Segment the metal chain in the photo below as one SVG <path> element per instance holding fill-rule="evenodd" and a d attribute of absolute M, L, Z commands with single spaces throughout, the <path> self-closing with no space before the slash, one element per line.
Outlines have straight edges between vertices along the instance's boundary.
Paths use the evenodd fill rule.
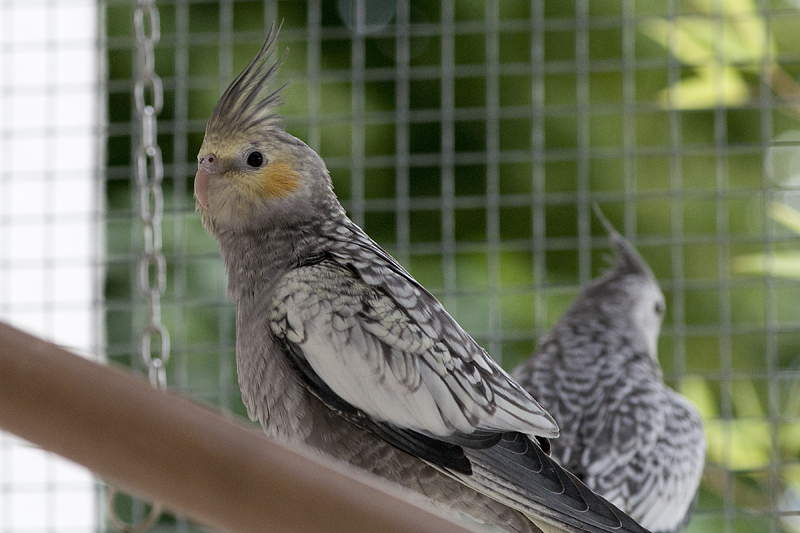
<path fill-rule="evenodd" d="M 163 192 L 161 187 L 164 171 L 161 151 L 157 143 L 157 118 L 163 107 L 163 89 L 161 80 L 154 70 L 154 47 L 160 39 L 160 22 L 159 13 L 154 0 L 138 0 L 134 15 L 135 40 L 137 55 L 137 71 L 134 90 L 135 112 L 139 121 L 140 137 L 135 154 L 134 168 L 140 196 L 140 216 L 143 226 L 144 250 L 139 262 L 139 288 L 147 303 L 147 323 L 140 337 L 140 352 L 141 358 L 148 371 L 149 379 L 154 388 L 166 389 L 166 367 L 170 353 L 170 343 L 168 331 L 161 321 L 161 297 L 166 287 L 166 261 L 162 251 L 162 239 L 161 224 L 163 212 Z M 115 527 L 124 532 L 141 532 L 149 529 L 156 523 L 162 512 L 162 505 L 154 502 L 144 519 L 135 524 L 127 524 L 116 513 L 114 502 L 119 490 L 110 486 L 107 499 L 110 520 Z"/>
<path fill-rule="evenodd" d="M 164 172 L 161 151 L 157 143 L 157 117 L 163 106 L 163 91 L 160 77 L 154 71 L 154 46 L 160 38 L 160 27 L 158 11 L 153 0 L 139 0 L 134 15 L 135 34 L 138 60 L 137 78 L 135 84 L 135 113 L 140 122 L 140 140 L 135 157 L 135 169 L 140 195 L 140 213 L 144 235 L 144 251 L 139 264 L 139 287 L 147 302 L 148 322 L 142 334 L 140 346 L 142 360 L 147 368 L 152 385 L 162 389 L 166 387 L 165 367 L 169 357 L 169 335 L 161 320 L 160 300 L 166 286 L 166 261 L 162 251 L 161 224 L 163 212 L 163 194 L 161 186 Z M 159 348 L 153 351 L 153 339 Z M 147 33 L 148 20 L 150 32 Z"/>

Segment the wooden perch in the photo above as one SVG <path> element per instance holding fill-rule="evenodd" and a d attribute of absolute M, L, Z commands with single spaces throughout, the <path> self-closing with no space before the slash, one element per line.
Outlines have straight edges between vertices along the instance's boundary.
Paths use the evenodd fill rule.
<path fill-rule="evenodd" d="M 153 389 L 145 381 L 120 370 L 94 363 L 0 322 L 0 428 L 83 465 L 114 484 L 223 531 L 382 532 L 465 532 L 470 530 L 414 502 L 403 493 L 366 475 L 274 442 L 246 426 L 176 394 Z"/>

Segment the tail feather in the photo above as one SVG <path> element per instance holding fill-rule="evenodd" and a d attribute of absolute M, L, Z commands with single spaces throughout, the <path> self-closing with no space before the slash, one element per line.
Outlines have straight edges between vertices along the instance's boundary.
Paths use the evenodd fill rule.
<path fill-rule="evenodd" d="M 627 515 L 603 498 L 594 493 L 577 478 L 559 465 L 526 436 L 518 433 L 504 433 L 500 442 L 493 447 L 479 450 L 465 449 L 465 453 L 472 465 L 472 475 L 451 474 L 472 487 L 524 513 L 535 522 L 542 522 L 563 531 L 588 532 L 619 532 L 642 533 L 647 531 Z"/>

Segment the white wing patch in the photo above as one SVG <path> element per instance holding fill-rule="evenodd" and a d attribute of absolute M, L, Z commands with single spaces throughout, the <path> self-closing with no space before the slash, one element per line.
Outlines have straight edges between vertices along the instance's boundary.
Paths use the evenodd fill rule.
<path fill-rule="evenodd" d="M 467 433 L 477 430 L 511 431 L 544 436 L 557 436 L 557 428 L 551 418 L 532 398 L 505 379 L 500 383 L 484 378 L 477 368 L 488 369 L 496 376 L 506 376 L 492 360 L 484 354 L 486 360 L 466 361 L 448 347 L 441 332 L 436 331 L 430 320 L 419 323 L 405 307 L 378 288 L 367 284 L 348 270 L 334 263 L 325 261 L 293 270 L 279 282 L 270 310 L 270 324 L 273 334 L 295 344 L 316 373 L 338 396 L 376 419 L 434 436 L 444 437 L 457 431 Z M 422 307 L 412 289 L 404 295 L 416 314 L 433 314 Z"/>

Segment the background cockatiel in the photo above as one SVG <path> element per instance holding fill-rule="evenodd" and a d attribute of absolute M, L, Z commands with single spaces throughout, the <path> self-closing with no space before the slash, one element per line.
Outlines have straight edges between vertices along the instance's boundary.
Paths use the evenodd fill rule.
<path fill-rule="evenodd" d="M 663 384 L 661 369 L 657 359 L 657 340 L 665 310 L 665 300 L 653 273 L 631 244 L 621 237 L 596 208 L 598 216 L 608 231 L 615 253 L 613 268 L 584 288 L 558 323 L 541 339 L 533 356 L 513 370 L 512 376 L 552 414 L 560 427 L 561 435 L 552 441 L 552 457 L 580 478 L 591 488 L 627 512 L 642 525 L 655 532 L 678 531 L 687 525 L 693 509 L 704 463 L 705 442 L 702 421 L 696 410 L 686 399 Z"/>
<path fill-rule="evenodd" d="M 210 117 L 198 159 L 195 193 L 204 228 L 217 239 L 229 278 L 228 291 L 237 308 L 237 366 L 241 391 L 250 416 L 260 422 L 268 435 L 289 442 L 300 442 L 424 494 L 428 499 L 509 531 L 561 531 L 645 531 L 553 462 L 542 449 L 559 432 L 552 418 L 492 360 L 421 285 L 347 217 L 335 195 L 323 160 L 302 142 L 285 132 L 276 113 L 280 91 L 267 91 L 280 62 L 269 63 L 274 37 L 269 37 L 261 51 L 225 91 Z"/>

